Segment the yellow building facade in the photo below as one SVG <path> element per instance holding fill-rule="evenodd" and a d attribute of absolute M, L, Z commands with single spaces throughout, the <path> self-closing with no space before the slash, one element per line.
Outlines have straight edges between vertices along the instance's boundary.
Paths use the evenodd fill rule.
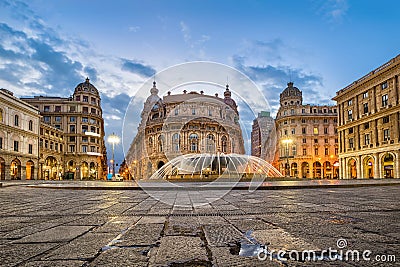
<path fill-rule="evenodd" d="M 339 174 L 338 152 L 337 119 L 337 110 L 336 106 L 324 105 L 319 106 L 315 105 L 303 104 L 302 92 L 289 81 L 287 88 L 280 95 L 280 107 L 276 117 L 277 151 L 275 161 L 275 165 L 283 175 L 298 178 L 338 178 Z"/>
<path fill-rule="evenodd" d="M 339 154 L 340 166 L 340 176 L 345 179 L 360 178 L 400 178 L 400 133 L 399 135 L 400 123 L 400 54 L 386 63 L 344 88 L 337 92 L 333 100 L 337 101 L 339 113 L 339 124 L 338 128 L 340 144 Z"/>

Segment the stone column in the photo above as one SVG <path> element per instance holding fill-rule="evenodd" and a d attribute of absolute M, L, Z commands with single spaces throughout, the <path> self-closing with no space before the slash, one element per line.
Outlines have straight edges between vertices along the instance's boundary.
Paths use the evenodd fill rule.
<path fill-rule="evenodd" d="M 397 150 L 395 153 L 396 158 L 394 163 L 395 167 L 394 165 L 395 170 L 396 170 L 394 174 L 394 178 L 400 178 L 400 150 Z"/>
<path fill-rule="evenodd" d="M 378 153 L 375 153 L 373 154 L 374 158 L 374 166 L 373 164 L 374 172 L 374 178 L 380 178 L 379 165 Z"/>
<path fill-rule="evenodd" d="M 383 170 L 382 165 L 381 158 L 379 154 L 380 153 L 377 153 L 377 157 L 378 171 L 378 178 L 383 178 Z"/>
<path fill-rule="evenodd" d="M 10 164 L 6 164 L 8 163 L 6 161 L 4 168 L 5 166 L 5 180 L 11 180 L 10 171 Z"/>
<path fill-rule="evenodd" d="M 20 179 L 22 180 L 26 180 L 26 166 L 23 166 L 21 161 L 21 168 Z"/>
<path fill-rule="evenodd" d="M 362 165 L 361 160 L 361 156 L 357 156 L 356 168 L 357 172 L 356 178 L 363 178 L 361 165 Z"/>

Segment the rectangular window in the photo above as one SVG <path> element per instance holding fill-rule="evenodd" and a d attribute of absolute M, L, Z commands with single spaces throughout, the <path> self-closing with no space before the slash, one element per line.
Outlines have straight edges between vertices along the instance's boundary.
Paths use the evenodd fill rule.
<path fill-rule="evenodd" d="M 43 118 L 44 122 L 49 123 L 50 123 L 51 117 L 49 116 L 44 116 Z"/>
<path fill-rule="evenodd" d="M 76 101 L 80 101 L 80 96 L 76 96 Z"/>
<path fill-rule="evenodd" d="M 61 122 L 61 117 L 60 116 L 56 116 L 55 119 L 56 122 Z"/>
<path fill-rule="evenodd" d="M 90 130 L 92 133 L 96 133 L 96 127 L 92 126 L 91 125 Z"/>
<path fill-rule="evenodd" d="M 56 129 L 61 129 L 61 125 L 57 124 L 55 125 L 54 125 Z"/>
<path fill-rule="evenodd" d="M 328 134 L 328 128 L 326 126 L 324 129 L 324 134 Z"/>
<path fill-rule="evenodd" d="M 97 121 L 95 119 L 91 118 L 90 119 L 90 124 L 97 124 Z"/>
<path fill-rule="evenodd" d="M 211 116 L 212 116 L 212 109 L 210 107 L 208 110 L 208 115 Z"/>
<path fill-rule="evenodd" d="M 55 106 L 55 112 L 61 112 L 61 106 Z"/>
<path fill-rule="evenodd" d="M 82 141 L 83 143 L 87 143 L 88 141 L 88 137 L 84 137 L 86 136 L 82 137 Z"/>
<path fill-rule="evenodd" d="M 301 121 L 302 123 L 306 123 L 306 119 L 302 119 Z"/>
<path fill-rule="evenodd" d="M 302 141 L 304 143 L 306 143 L 306 138 L 303 138 Z"/>
<path fill-rule="evenodd" d="M 95 143 L 96 141 L 97 140 L 93 137 L 91 137 L 90 140 L 91 143 Z"/>
<path fill-rule="evenodd" d="M 14 151 L 17 152 L 19 151 L 19 142 L 18 141 L 14 141 Z"/>
<path fill-rule="evenodd" d="M 96 109 L 95 108 L 91 108 L 91 114 L 96 114 Z"/>
<path fill-rule="evenodd" d="M 306 128 L 304 128 L 306 127 L 302 128 L 302 134 L 306 134 Z"/>
<path fill-rule="evenodd" d="M 339 148 L 335 147 L 335 155 L 338 155 L 338 149 Z"/>
<path fill-rule="evenodd" d="M 75 133 L 75 125 L 70 125 L 70 133 Z"/>
<path fill-rule="evenodd" d="M 334 123 L 337 123 L 338 122 L 337 118 L 335 118 L 333 119 Z"/>
<path fill-rule="evenodd" d="M 335 138 L 335 142 L 337 145 L 338 141 L 338 138 Z"/>
<path fill-rule="evenodd" d="M 305 109 L 302 109 L 302 113 L 304 114 L 305 113 Z"/>
<path fill-rule="evenodd" d="M 83 102 L 88 102 L 88 96 L 83 96 Z"/>
<path fill-rule="evenodd" d="M 388 104 L 388 95 L 386 94 L 382 96 L 382 107 L 386 107 Z"/>
<path fill-rule="evenodd" d="M 323 119 L 323 123 L 328 123 L 328 119 L 324 118 L 326 119 Z"/>
<path fill-rule="evenodd" d="M 75 142 L 76 138 L 75 140 L 75 136 L 70 136 L 69 138 L 69 142 Z"/>
<path fill-rule="evenodd" d="M 87 130 L 88 132 L 88 126 L 86 125 L 82 125 L 82 131 L 84 134 Z"/>
<path fill-rule="evenodd" d="M 352 110 L 348 110 L 348 120 L 352 120 L 353 119 L 352 114 Z"/>
<path fill-rule="evenodd" d="M 325 151 L 325 156 L 328 156 L 329 154 L 329 149 L 327 148 L 325 148 L 324 153 Z"/>
<path fill-rule="evenodd" d="M 385 82 L 381 84 L 381 88 L 384 89 L 386 89 L 388 87 L 388 83 L 386 82 Z"/>
<path fill-rule="evenodd" d="M 369 129 L 369 122 L 368 122 L 364 124 L 364 129 Z"/>
<path fill-rule="evenodd" d="M 86 153 L 87 151 L 87 145 L 82 145 L 82 152 Z"/>
<path fill-rule="evenodd" d="M 389 123 L 389 116 L 384 116 L 386 117 L 383 117 L 382 121 L 383 119 L 383 123 Z"/>
<path fill-rule="evenodd" d="M 75 112 L 76 111 L 76 107 L 74 106 L 70 106 L 69 109 L 70 112 Z"/>
<path fill-rule="evenodd" d="M 50 149 L 53 150 L 54 143 L 52 142 L 50 142 Z"/>
<path fill-rule="evenodd" d="M 76 121 L 76 117 L 75 116 L 71 116 L 69 121 L 71 122 L 75 122 Z"/>
<path fill-rule="evenodd" d="M 315 148 L 314 150 L 314 154 L 317 155 L 318 155 L 318 148 Z"/>
<path fill-rule="evenodd" d="M 45 147 L 47 150 L 48 146 L 48 140 L 45 140 Z"/>
<path fill-rule="evenodd" d="M 368 103 L 364 103 L 363 106 L 363 113 L 366 114 L 369 112 Z"/>
<path fill-rule="evenodd" d="M 97 152 L 95 150 L 95 146 L 91 146 L 90 149 L 91 152 Z"/>
<path fill-rule="evenodd" d="M 69 145 L 69 152 L 75 152 L 75 145 Z"/>
<path fill-rule="evenodd" d="M 196 111 L 193 107 L 192 110 L 192 115 L 196 115 Z"/>
<path fill-rule="evenodd" d="M 92 105 L 96 105 L 96 99 L 92 97 L 91 99 L 91 103 Z"/>
<path fill-rule="evenodd" d="M 87 123 L 88 123 L 88 117 L 82 117 L 82 122 Z"/>
<path fill-rule="evenodd" d="M 306 156 L 307 154 L 307 149 L 305 148 L 303 148 L 303 156 Z"/>
<path fill-rule="evenodd" d="M 352 127 L 348 129 L 348 133 L 351 134 L 353 134 L 354 130 L 354 128 Z"/>
<path fill-rule="evenodd" d="M 351 106 L 352 104 L 352 99 L 348 100 L 348 106 Z"/>
<path fill-rule="evenodd" d="M 294 109 L 291 109 L 291 115 L 295 114 L 295 113 Z"/>
<path fill-rule="evenodd" d="M 177 109 L 176 107 L 174 113 L 175 111 L 175 115 L 178 115 L 179 113 L 178 107 Z"/>
<path fill-rule="evenodd" d="M 365 134 L 364 137 L 364 143 L 365 145 L 369 145 L 370 143 L 370 135 L 369 134 Z"/>
<path fill-rule="evenodd" d="M 294 135 L 295 133 L 295 129 L 292 129 L 291 133 Z"/>
<path fill-rule="evenodd" d="M 58 151 L 58 143 L 55 143 L 55 150 Z"/>
<path fill-rule="evenodd" d="M 319 133 L 318 128 L 319 127 L 314 127 L 313 129 L 313 133 L 316 134 L 318 134 Z"/>
<path fill-rule="evenodd" d="M 292 155 L 295 156 L 297 155 L 297 150 L 296 146 L 293 146 L 292 149 Z"/>
<path fill-rule="evenodd" d="M 88 113 L 88 107 L 83 107 L 83 108 L 82 112 L 86 114 Z"/>
<path fill-rule="evenodd" d="M 328 139 L 326 138 L 325 140 L 324 138 L 325 144 L 328 144 Z"/>
<path fill-rule="evenodd" d="M 390 130 L 388 129 L 384 129 L 383 131 L 384 137 L 383 135 L 383 140 L 386 141 L 390 140 Z"/>
<path fill-rule="evenodd" d="M 353 138 L 349 138 L 349 148 L 353 148 L 354 146 L 354 139 Z"/>
<path fill-rule="evenodd" d="M 4 138 L 0 137 L 0 149 L 3 149 L 3 139 Z"/>
<path fill-rule="evenodd" d="M 314 144 L 318 144 L 318 139 L 314 139 Z"/>
<path fill-rule="evenodd" d="M 63 152 L 63 146 L 64 145 L 60 144 L 60 152 Z"/>
<path fill-rule="evenodd" d="M 363 99 L 368 98 L 368 91 L 366 92 L 364 92 L 362 96 Z"/>
<path fill-rule="evenodd" d="M 50 106 L 44 106 L 44 112 L 50 112 Z"/>

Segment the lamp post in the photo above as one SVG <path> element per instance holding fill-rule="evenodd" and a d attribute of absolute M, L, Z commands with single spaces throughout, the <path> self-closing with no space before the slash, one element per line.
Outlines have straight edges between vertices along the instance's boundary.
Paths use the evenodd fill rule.
<path fill-rule="evenodd" d="M 115 177 L 115 166 L 114 151 L 115 145 L 119 143 L 120 141 L 120 140 L 119 136 L 118 136 L 113 133 L 110 135 L 109 135 L 107 140 L 111 145 L 112 143 L 112 156 L 113 172 L 112 177 Z"/>
<path fill-rule="evenodd" d="M 282 140 L 282 143 L 286 144 L 286 166 L 285 168 L 286 176 L 290 177 L 289 176 L 290 176 L 289 169 L 290 171 L 289 160 L 289 144 L 293 142 L 293 140 L 292 140 L 288 138 L 289 139 L 286 139 Z M 288 174 L 289 172 L 289 175 Z"/>

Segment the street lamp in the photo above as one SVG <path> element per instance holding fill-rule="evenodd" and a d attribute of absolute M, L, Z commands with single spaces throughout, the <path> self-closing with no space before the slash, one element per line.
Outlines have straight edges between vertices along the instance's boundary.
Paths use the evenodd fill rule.
<path fill-rule="evenodd" d="M 290 144 L 294 141 L 292 140 L 288 138 L 289 139 L 286 139 L 282 140 L 282 143 L 286 144 L 286 165 L 285 169 L 286 175 L 287 176 L 290 176 L 289 169 L 289 144 Z M 289 172 L 289 175 L 288 174 Z"/>
<path fill-rule="evenodd" d="M 108 143 L 112 144 L 112 156 L 113 172 L 112 177 L 115 177 L 115 166 L 114 151 L 115 145 L 119 143 L 120 141 L 120 140 L 119 136 L 118 136 L 113 133 L 107 137 L 109 138 L 107 139 Z"/>

